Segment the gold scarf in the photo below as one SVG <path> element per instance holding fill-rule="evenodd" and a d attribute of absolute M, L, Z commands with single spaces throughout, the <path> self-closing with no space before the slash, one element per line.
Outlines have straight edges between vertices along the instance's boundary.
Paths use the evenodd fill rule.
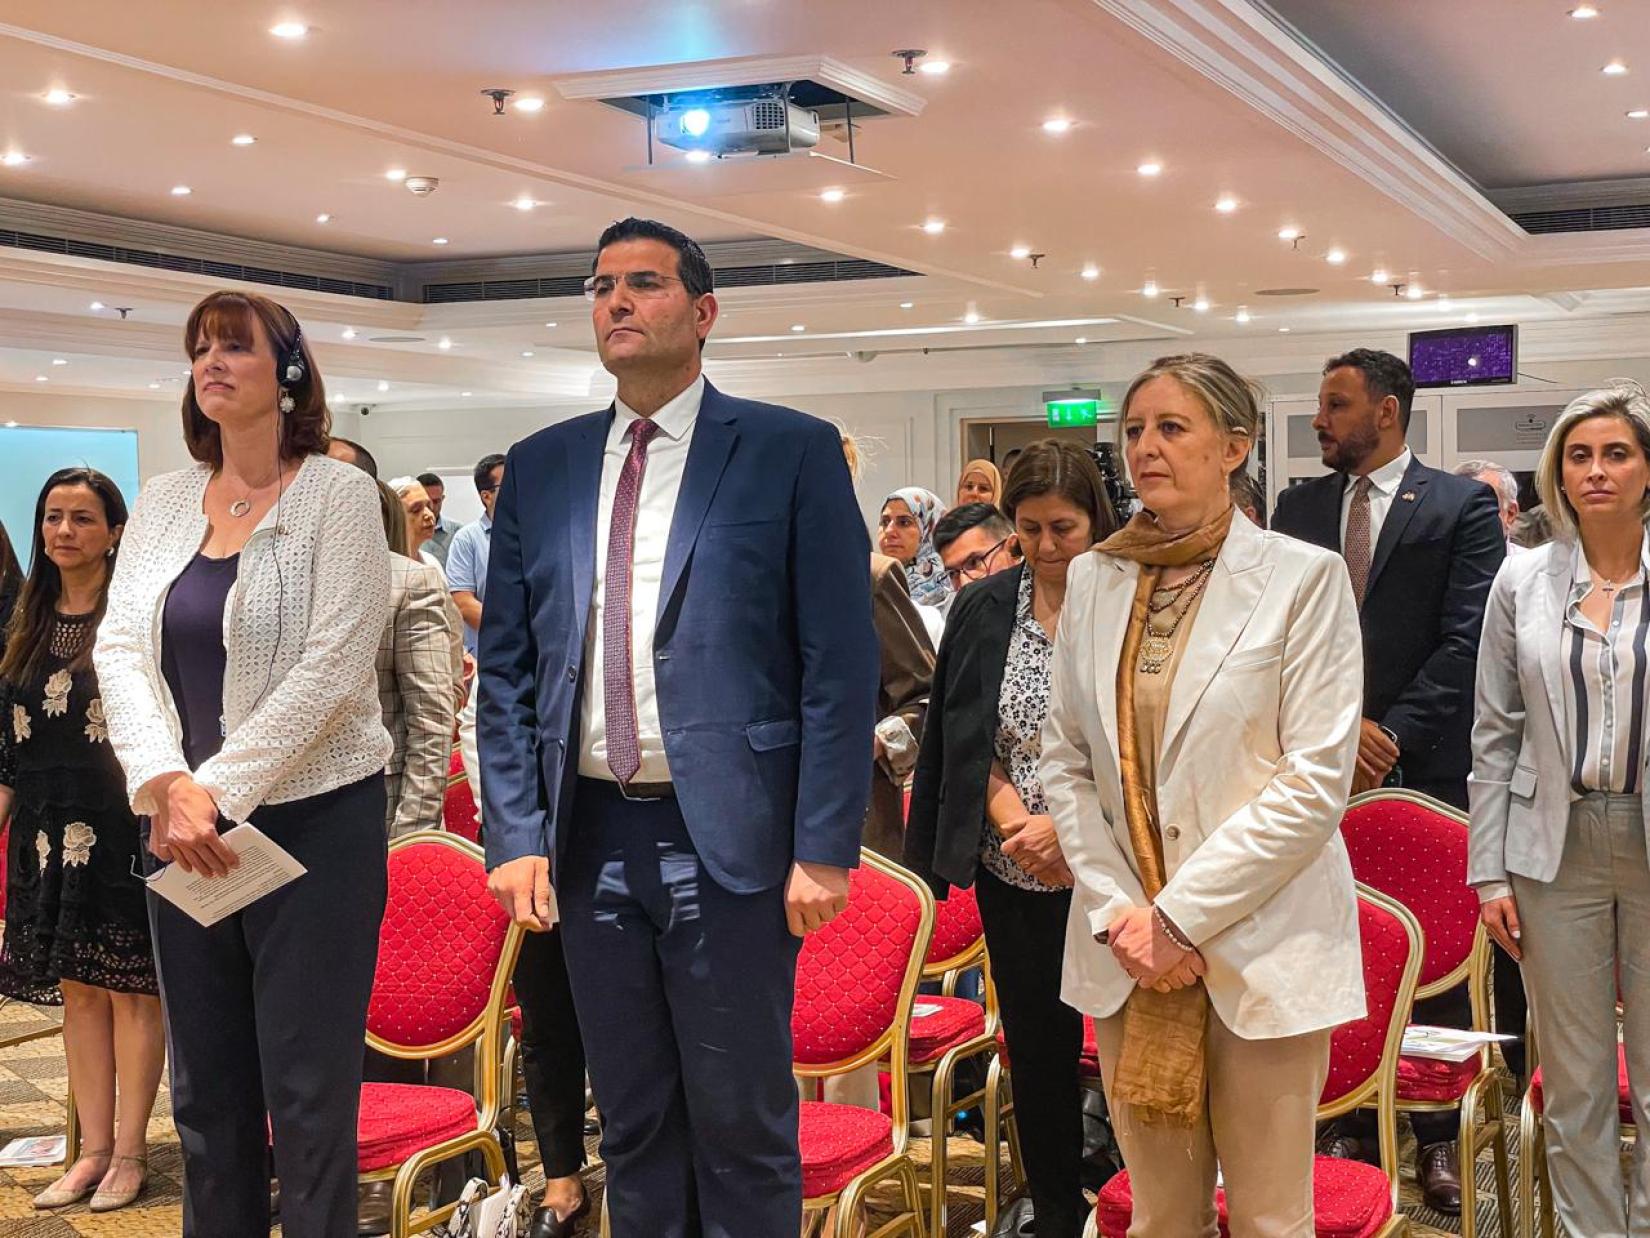
<path fill-rule="evenodd" d="M 1234 508 L 1229 507 L 1218 517 L 1198 529 L 1179 535 L 1165 531 L 1144 511 L 1095 549 L 1141 564 L 1116 678 L 1120 770 L 1131 846 L 1146 897 L 1155 902 L 1166 881 L 1155 788 L 1145 780 L 1140 763 L 1140 739 L 1135 707 L 1136 660 L 1146 630 L 1150 599 L 1164 567 L 1180 567 L 1216 556 L 1230 529 Z M 1120 1058 L 1111 1086 L 1115 1104 L 1135 1111 L 1145 1123 L 1189 1127 L 1201 1117 L 1206 1091 L 1205 1041 L 1210 1003 L 1202 981 L 1167 993 L 1137 987 L 1125 1005 Z"/>

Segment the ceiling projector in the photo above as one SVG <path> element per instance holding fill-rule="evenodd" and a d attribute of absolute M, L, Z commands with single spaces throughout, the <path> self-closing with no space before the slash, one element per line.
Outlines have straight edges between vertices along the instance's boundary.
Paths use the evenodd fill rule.
<path fill-rule="evenodd" d="M 664 145 L 686 151 L 722 155 L 749 154 L 781 154 L 818 145 L 821 133 L 818 113 L 798 107 L 785 98 L 769 96 L 735 101 L 714 101 L 673 107 L 654 116 L 654 136 Z"/>

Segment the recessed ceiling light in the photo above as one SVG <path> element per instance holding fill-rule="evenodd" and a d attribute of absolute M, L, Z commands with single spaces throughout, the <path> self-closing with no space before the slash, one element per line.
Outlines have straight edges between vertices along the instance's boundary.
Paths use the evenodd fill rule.
<path fill-rule="evenodd" d="M 806 331 L 806 324 L 791 324 L 790 331 L 798 333 Z"/>
<path fill-rule="evenodd" d="M 918 67 L 919 72 L 931 76 L 938 76 L 946 74 L 950 70 L 951 66 L 949 62 L 943 60 L 923 61 Z"/>
<path fill-rule="evenodd" d="M 1435 304 L 1436 308 L 1441 312 L 1447 312 L 1452 306 L 1451 300 L 1447 294 L 1440 294 Z"/>
<path fill-rule="evenodd" d="M 1303 234 L 1300 229 L 1292 226 L 1285 226 L 1278 231 L 1277 236 L 1280 241 L 1291 242 L 1301 238 Z"/>
<path fill-rule="evenodd" d="M 318 224 L 326 224 L 331 222 L 332 218 L 332 214 L 323 212 L 317 215 L 315 221 Z"/>
<path fill-rule="evenodd" d="M 385 178 L 393 182 L 400 182 L 406 180 L 407 174 L 406 169 L 396 168 L 392 168 L 384 173 Z"/>
<path fill-rule="evenodd" d="M 95 312 L 103 310 L 106 306 L 100 301 L 94 301 L 89 305 L 89 309 Z"/>
<path fill-rule="evenodd" d="M 690 150 L 685 154 L 686 161 L 690 163 L 701 164 L 707 163 L 711 158 L 711 152 L 702 150 Z"/>
<path fill-rule="evenodd" d="M 1601 72 L 1610 76 L 1619 76 L 1627 74 L 1628 69 L 1625 63 L 1618 59 L 1609 62 L 1602 67 Z"/>
<path fill-rule="evenodd" d="M 1473 312 L 1469 312 L 1464 317 L 1465 321 L 1470 324 L 1479 322 L 1479 313 Z"/>
<path fill-rule="evenodd" d="M 68 362 L 67 359 L 61 358 L 54 358 L 51 363 L 55 367 L 67 366 Z"/>
<path fill-rule="evenodd" d="M 473 393 L 470 391 L 466 390 L 461 392 L 461 397 L 467 398 L 471 397 Z"/>
<path fill-rule="evenodd" d="M 12 150 L 0 156 L 0 164 L 10 167 L 20 166 L 30 161 L 30 156 L 18 151 Z"/>
<path fill-rule="evenodd" d="M 1162 171 L 1162 165 L 1157 162 L 1148 161 L 1142 163 L 1137 166 L 1137 172 L 1140 176 L 1149 178 L 1158 176 Z"/>
<path fill-rule="evenodd" d="M 823 202 L 835 204 L 843 201 L 846 195 L 843 189 L 834 187 L 823 190 L 820 194 L 820 198 Z"/>
<path fill-rule="evenodd" d="M 231 138 L 232 145 L 243 147 L 253 145 L 257 140 L 254 135 L 246 133 L 240 133 Z"/>
<path fill-rule="evenodd" d="M 544 324 L 546 328 L 553 329 L 557 327 L 557 323 L 552 321 L 553 322 L 547 322 Z"/>
<path fill-rule="evenodd" d="M 1234 317 L 1236 322 L 1243 324 L 1247 323 L 1251 320 L 1251 316 L 1249 312 L 1246 308 L 1240 306 Z"/>
<path fill-rule="evenodd" d="M 1636 108 L 1626 112 L 1626 117 L 1633 120 L 1641 120 L 1650 118 L 1650 109 L 1642 108 Z"/>
<path fill-rule="evenodd" d="M 524 195 L 519 197 L 513 202 L 513 206 L 519 211 L 526 212 L 533 210 L 537 204 L 535 200 L 529 196 Z"/>
<path fill-rule="evenodd" d="M 899 307 L 903 310 L 908 310 L 914 308 L 914 302 L 907 301 L 899 303 Z"/>
<path fill-rule="evenodd" d="M 156 390 L 160 389 L 161 385 L 159 382 L 152 382 L 148 384 L 148 389 L 152 390 Z"/>
<path fill-rule="evenodd" d="M 1405 294 L 1408 300 L 1420 300 L 1424 295 L 1424 290 L 1420 284 L 1411 284 L 1407 289 Z"/>
<path fill-rule="evenodd" d="M 1569 11 L 1569 17 L 1578 20 L 1586 20 L 1595 18 L 1599 16 L 1599 11 L 1593 4 L 1581 4 Z"/>
<path fill-rule="evenodd" d="M 534 352 L 531 350 L 524 350 L 519 354 L 524 358 L 530 358 L 534 356 Z"/>
<path fill-rule="evenodd" d="M 303 23 L 295 21 L 285 21 L 271 27 L 269 32 L 276 37 L 286 40 L 298 40 L 304 38 L 309 31 L 308 26 Z"/>
<path fill-rule="evenodd" d="M 432 239 L 432 244 L 439 246 L 444 246 L 449 244 L 449 239 L 445 237 L 437 237 Z"/>
<path fill-rule="evenodd" d="M 356 338 L 357 333 L 355 329 L 346 327 L 342 332 L 342 338 L 349 340 Z"/>
<path fill-rule="evenodd" d="M 1042 127 L 1044 132 L 1057 135 L 1067 132 L 1072 126 L 1071 120 L 1064 117 L 1051 117 L 1043 122 Z"/>
<path fill-rule="evenodd" d="M 1193 308 L 1195 312 L 1202 313 L 1208 312 L 1210 305 L 1209 301 L 1204 297 L 1200 296 L 1194 301 Z"/>
<path fill-rule="evenodd" d="M 47 91 L 43 97 L 45 102 L 54 106 L 66 106 L 74 102 L 77 96 L 67 90 L 59 88 L 54 88 Z"/>
<path fill-rule="evenodd" d="M 1282 326 L 1278 328 L 1279 333 L 1290 333 L 1291 328 L 1287 326 Z"/>
<path fill-rule="evenodd" d="M 180 184 L 172 187 L 170 191 L 172 196 L 188 196 L 192 193 L 192 189 L 187 185 Z"/>
<path fill-rule="evenodd" d="M 1228 195 L 1220 197 L 1216 202 L 1214 208 L 1218 213 L 1229 214 L 1235 212 L 1238 207 L 1238 201 L 1233 197 Z"/>
<path fill-rule="evenodd" d="M 538 96 L 526 96 L 513 100 L 511 106 L 522 113 L 535 113 L 541 111 L 545 106 L 545 100 Z"/>
<path fill-rule="evenodd" d="M 1016 260 L 1022 260 L 1028 258 L 1031 252 L 1029 247 L 1024 245 L 1016 245 L 1009 251 L 1010 257 Z"/>
<path fill-rule="evenodd" d="M 387 392 L 390 388 L 389 382 L 385 380 L 379 380 L 377 384 L 377 389 L 380 393 Z"/>
<path fill-rule="evenodd" d="M 15 420 L 9 420 L 4 423 L 6 428 L 17 428 L 19 423 Z"/>
<path fill-rule="evenodd" d="M 1100 277 L 1101 271 L 1097 265 L 1089 264 L 1083 267 L 1080 273 L 1082 279 L 1093 281 Z"/>
<path fill-rule="evenodd" d="M 45 383 L 49 381 L 48 377 L 45 375 L 37 375 L 34 380 L 38 383 Z"/>
<path fill-rule="evenodd" d="M 442 350 L 450 350 L 453 345 L 450 338 L 444 337 L 438 341 L 438 348 Z"/>
<path fill-rule="evenodd" d="M 1325 255 L 1325 260 L 1333 265 L 1339 265 L 1344 263 L 1347 259 L 1347 255 L 1344 250 L 1337 247 L 1329 250 Z"/>
<path fill-rule="evenodd" d="M 1377 268 L 1371 272 L 1369 278 L 1370 282 L 1377 285 L 1386 285 L 1389 281 L 1389 273 L 1383 268 Z"/>
<path fill-rule="evenodd" d="M 1159 287 L 1157 283 L 1154 279 L 1148 279 L 1141 289 L 1142 295 L 1148 298 L 1156 298 L 1159 294 Z"/>
<path fill-rule="evenodd" d="M 973 310 L 968 310 L 963 317 L 963 321 L 967 324 L 972 325 L 977 324 L 980 320 L 980 316 L 978 312 Z"/>
<path fill-rule="evenodd" d="M 946 228 L 946 224 L 944 220 L 934 218 L 930 218 L 922 224 L 922 230 L 931 235 L 938 235 L 943 233 Z"/>
<path fill-rule="evenodd" d="M 1088 342 L 1087 337 L 1078 336 L 1073 340 L 1074 344 L 1079 345 L 1084 345 Z"/>

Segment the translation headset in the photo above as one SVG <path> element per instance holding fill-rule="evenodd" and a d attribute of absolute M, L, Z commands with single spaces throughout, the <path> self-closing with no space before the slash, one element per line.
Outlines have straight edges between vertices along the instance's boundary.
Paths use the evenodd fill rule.
<path fill-rule="evenodd" d="M 276 375 L 280 391 L 277 408 L 282 416 L 289 416 L 297 409 L 296 401 L 289 389 L 305 382 L 308 374 L 304 359 L 302 327 L 292 315 L 295 330 L 292 345 L 278 361 Z M 276 639 L 271 648 L 265 683 L 258 697 L 259 705 L 273 688 L 273 667 L 279 649 L 284 623 L 284 582 L 278 552 L 272 544 L 270 553 L 276 574 L 278 590 Z M 284 492 L 284 463 L 282 459 L 282 441 L 284 437 L 278 417 L 276 436 L 276 456 L 277 488 L 274 535 L 278 538 L 284 531 L 281 524 L 281 502 Z"/>
<path fill-rule="evenodd" d="M 282 387 L 279 403 L 280 411 L 284 414 L 290 414 L 296 409 L 296 402 L 285 388 L 300 385 L 307 378 L 307 369 L 304 362 L 302 328 L 295 323 L 295 336 L 291 347 L 277 364 L 277 378 Z"/>

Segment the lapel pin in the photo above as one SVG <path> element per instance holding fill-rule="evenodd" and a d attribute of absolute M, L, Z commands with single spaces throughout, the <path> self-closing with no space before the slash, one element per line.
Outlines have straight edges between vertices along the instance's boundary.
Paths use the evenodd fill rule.
<path fill-rule="evenodd" d="M 1417 497 L 1416 493 L 1413 491 L 1406 491 L 1401 494 L 1401 499 L 1408 502 L 1412 502 L 1416 501 Z"/>

